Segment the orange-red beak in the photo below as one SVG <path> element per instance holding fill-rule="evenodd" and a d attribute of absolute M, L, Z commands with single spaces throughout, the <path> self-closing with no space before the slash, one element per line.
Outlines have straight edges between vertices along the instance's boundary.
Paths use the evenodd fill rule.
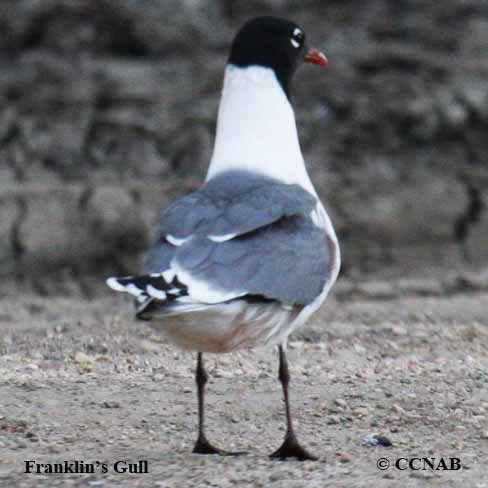
<path fill-rule="evenodd" d="M 312 48 L 307 51 L 304 57 L 304 61 L 308 63 L 310 63 L 324 67 L 328 65 L 328 60 L 324 54 L 320 51 L 316 49 Z"/>

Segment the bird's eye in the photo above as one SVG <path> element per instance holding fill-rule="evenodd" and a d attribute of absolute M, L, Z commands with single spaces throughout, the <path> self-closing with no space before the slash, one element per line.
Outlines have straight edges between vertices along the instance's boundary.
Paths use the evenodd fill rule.
<path fill-rule="evenodd" d="M 296 28 L 293 32 L 293 34 L 290 40 L 291 44 L 296 48 L 298 48 L 302 45 L 304 37 L 304 35 L 300 28 Z"/>

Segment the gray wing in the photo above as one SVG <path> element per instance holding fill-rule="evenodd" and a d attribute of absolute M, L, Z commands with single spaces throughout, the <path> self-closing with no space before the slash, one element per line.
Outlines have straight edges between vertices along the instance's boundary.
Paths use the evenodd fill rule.
<path fill-rule="evenodd" d="M 315 197 L 297 185 L 287 185 L 270 178 L 238 172 L 228 172 L 211 180 L 200 190 L 177 201 L 164 212 L 158 231 L 160 235 L 170 235 L 177 239 L 185 239 L 192 235 L 223 236 L 231 234 L 240 235 L 274 222 L 282 217 L 298 214 L 309 214 L 317 203 Z"/>
<path fill-rule="evenodd" d="M 290 303 L 309 304 L 321 291 L 327 279 L 328 262 L 329 258 L 324 229 L 316 227 L 309 216 L 317 203 L 316 198 L 297 185 L 288 185 L 269 179 L 252 175 L 230 173 L 213 179 L 198 191 L 176 202 L 164 214 L 158 230 L 158 241 L 149 254 L 143 270 L 146 274 L 161 273 L 170 269 L 187 288 L 189 299 L 210 304 L 248 294 L 257 295 Z M 174 239 L 180 240 L 177 246 Z"/>
<path fill-rule="evenodd" d="M 196 281 L 209 284 L 210 289 L 232 291 L 237 296 L 244 294 L 258 295 L 288 303 L 305 305 L 313 301 L 323 289 L 328 276 L 328 262 L 329 258 L 324 231 L 318 228 L 308 219 L 300 215 L 281 219 L 273 224 L 261 228 L 254 232 L 242 235 L 225 242 L 218 243 L 199 237 L 187 245 L 181 246 L 175 253 L 175 263 Z"/>

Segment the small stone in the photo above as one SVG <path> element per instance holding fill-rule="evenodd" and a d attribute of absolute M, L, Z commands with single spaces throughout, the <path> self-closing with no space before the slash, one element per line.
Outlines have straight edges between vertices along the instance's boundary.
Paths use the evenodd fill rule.
<path fill-rule="evenodd" d="M 102 403 L 103 408 L 112 409 L 117 408 L 121 408 L 121 406 L 120 402 L 116 401 L 106 401 Z"/>
<path fill-rule="evenodd" d="M 100 354 L 96 356 L 95 360 L 101 362 L 108 362 L 112 361 L 112 357 L 108 355 L 104 354 Z"/>
<path fill-rule="evenodd" d="M 365 407 L 357 407 L 352 412 L 355 417 L 363 417 L 367 416 L 369 412 L 367 408 Z"/>
<path fill-rule="evenodd" d="M 481 438 L 484 439 L 488 439 L 488 430 L 484 431 L 483 431 L 481 435 Z"/>
<path fill-rule="evenodd" d="M 336 415 L 331 415 L 327 420 L 327 424 L 330 425 L 336 425 L 340 423 L 340 417 Z"/>
<path fill-rule="evenodd" d="M 26 432 L 25 436 L 29 441 L 34 442 L 38 442 L 39 440 L 38 436 L 33 432 L 29 431 L 27 432 Z"/>
<path fill-rule="evenodd" d="M 338 398 L 336 400 L 335 398 L 334 404 L 339 407 L 343 409 L 346 409 L 347 407 L 347 403 L 344 399 Z"/>
<path fill-rule="evenodd" d="M 362 441 L 362 445 L 373 447 L 376 446 L 391 447 L 393 444 L 391 440 L 388 437 L 377 434 L 368 434 L 368 435 L 364 437 Z"/>
<path fill-rule="evenodd" d="M 401 336 L 406 336 L 408 333 L 407 328 L 401 325 L 395 324 L 393 326 L 392 324 L 391 330 L 394 335 Z"/>
<path fill-rule="evenodd" d="M 233 375 L 233 373 L 229 371 L 219 368 L 215 368 L 212 372 L 212 376 L 218 378 L 231 378 Z"/>
<path fill-rule="evenodd" d="M 337 452 L 338 459 L 340 463 L 348 463 L 352 461 L 352 457 L 349 453 L 343 452 L 339 452 L 338 454 Z"/>
<path fill-rule="evenodd" d="M 392 412 L 399 413 L 403 413 L 405 412 L 403 408 L 399 405 L 397 404 L 393 404 L 390 409 L 391 409 Z"/>
<path fill-rule="evenodd" d="M 86 354 L 80 351 L 75 353 L 74 360 L 76 363 L 81 364 L 92 363 L 94 359 Z"/>

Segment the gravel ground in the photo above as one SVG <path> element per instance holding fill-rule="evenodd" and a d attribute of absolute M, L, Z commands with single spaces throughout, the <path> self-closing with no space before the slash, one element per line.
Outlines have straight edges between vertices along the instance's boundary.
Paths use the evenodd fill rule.
<path fill-rule="evenodd" d="M 284 412 L 277 374 L 277 352 L 264 349 L 219 356 L 207 354 L 206 360 L 210 377 L 207 400 L 209 440 L 227 449 L 248 451 L 241 457 L 198 456 L 190 454 L 196 433 L 196 402 L 193 375 L 195 355 L 174 349 L 142 324 L 133 324 L 128 303 L 115 296 L 86 302 L 72 298 L 47 300 L 37 297 L 9 297 L 0 301 L 0 487 L 102 486 L 179 487 L 193 486 L 340 487 L 459 487 L 463 483 L 471 488 L 488 487 L 486 468 L 488 450 L 488 292 L 482 291 L 436 296 L 419 296 L 415 293 L 385 294 L 391 283 L 375 283 L 368 298 L 347 294 L 344 286 L 290 342 L 289 351 L 292 379 L 292 403 L 300 441 L 320 458 L 318 462 L 270 461 L 266 456 L 280 445 L 284 431 Z M 378 470 L 376 463 L 381 456 L 390 459 L 421 457 L 460 458 L 462 470 Z M 26 460 L 48 463 L 76 460 L 96 464 L 94 474 L 24 474 Z M 114 473 L 113 463 L 120 461 L 148 461 L 148 474 Z M 372 433 L 389 437 L 394 447 L 364 445 L 363 440 Z M 426 295 L 432 286 L 418 286 Z M 109 472 L 101 473 L 105 462 Z"/>

